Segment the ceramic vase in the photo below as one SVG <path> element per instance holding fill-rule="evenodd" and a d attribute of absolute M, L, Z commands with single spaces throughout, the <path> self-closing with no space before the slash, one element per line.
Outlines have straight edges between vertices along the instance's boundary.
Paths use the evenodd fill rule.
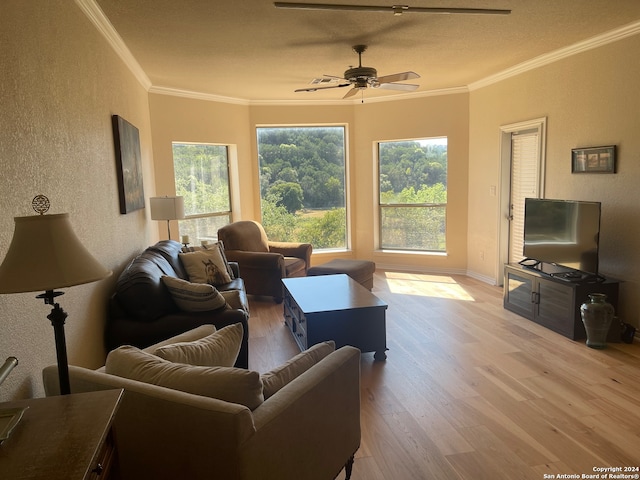
<path fill-rule="evenodd" d="M 589 300 L 581 305 L 580 310 L 583 323 L 586 331 L 587 337 L 586 343 L 588 347 L 599 349 L 606 348 L 606 343 L 608 332 L 614 316 L 614 309 L 612 305 L 606 301 L 606 295 L 601 293 L 593 293 L 588 295 Z"/>

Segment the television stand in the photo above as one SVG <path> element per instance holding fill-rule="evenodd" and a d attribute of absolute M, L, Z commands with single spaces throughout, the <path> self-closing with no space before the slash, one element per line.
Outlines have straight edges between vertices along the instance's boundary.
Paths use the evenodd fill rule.
<path fill-rule="evenodd" d="M 547 264 L 541 264 L 535 267 L 528 267 L 517 264 L 506 264 L 505 269 L 504 292 L 503 302 L 504 308 L 520 315 L 567 337 L 574 340 L 587 338 L 580 314 L 580 305 L 588 300 L 588 295 L 592 293 L 604 293 L 609 301 L 617 311 L 619 281 L 611 278 L 597 277 L 580 273 L 580 278 L 569 274 L 573 272 L 558 266 Z M 608 342 L 620 342 L 620 325 L 613 322 L 609 331 Z"/>

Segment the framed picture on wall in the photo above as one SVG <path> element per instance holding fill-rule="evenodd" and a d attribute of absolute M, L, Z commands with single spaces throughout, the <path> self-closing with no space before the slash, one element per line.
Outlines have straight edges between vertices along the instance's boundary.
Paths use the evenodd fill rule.
<path fill-rule="evenodd" d="M 572 149 L 572 173 L 615 173 L 616 161 L 616 145 L 609 146 L 582 148 Z"/>
<path fill-rule="evenodd" d="M 125 214 L 145 207 L 145 202 L 143 184 L 142 166 L 139 133 L 138 129 L 130 123 L 118 115 L 112 115 L 112 121 L 114 134 L 120 205 L 120 213 Z"/>

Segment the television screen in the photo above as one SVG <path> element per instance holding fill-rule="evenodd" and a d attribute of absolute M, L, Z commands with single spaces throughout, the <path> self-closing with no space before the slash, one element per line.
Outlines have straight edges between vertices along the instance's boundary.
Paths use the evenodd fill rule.
<path fill-rule="evenodd" d="M 590 202 L 526 198 L 525 203 L 524 226 L 524 246 L 523 253 L 525 257 L 542 262 L 556 264 L 597 276 L 598 272 L 598 257 L 601 203 L 597 202 Z"/>

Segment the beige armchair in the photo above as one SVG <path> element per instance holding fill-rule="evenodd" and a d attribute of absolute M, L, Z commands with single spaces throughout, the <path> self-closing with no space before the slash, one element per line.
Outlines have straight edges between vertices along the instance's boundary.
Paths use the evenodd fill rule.
<path fill-rule="evenodd" d="M 278 303 L 282 302 L 283 294 L 282 278 L 306 276 L 310 263 L 312 251 L 312 245 L 307 243 L 281 242 L 269 241 L 262 225 L 254 221 L 238 221 L 225 226 L 218 230 L 218 240 L 223 242 L 227 259 L 238 263 L 247 293 L 257 295 L 273 296 Z"/>
<path fill-rule="evenodd" d="M 360 351 L 347 346 L 333 352 L 271 396 L 252 411 L 245 406 L 136 381 L 104 373 L 104 367 L 97 371 L 70 365 L 71 393 L 124 388 L 123 400 L 114 422 L 114 436 L 118 459 L 118 479 L 137 480 L 147 478 L 172 480 L 186 478 L 193 480 L 209 479 L 242 480 L 324 480 L 336 478 L 344 467 L 349 478 L 355 452 L 360 442 Z M 152 352 L 158 346 L 202 338 L 211 332 L 206 325 L 145 349 Z M 43 378 L 47 395 L 59 394 L 57 368 L 53 365 L 44 369 Z"/>

